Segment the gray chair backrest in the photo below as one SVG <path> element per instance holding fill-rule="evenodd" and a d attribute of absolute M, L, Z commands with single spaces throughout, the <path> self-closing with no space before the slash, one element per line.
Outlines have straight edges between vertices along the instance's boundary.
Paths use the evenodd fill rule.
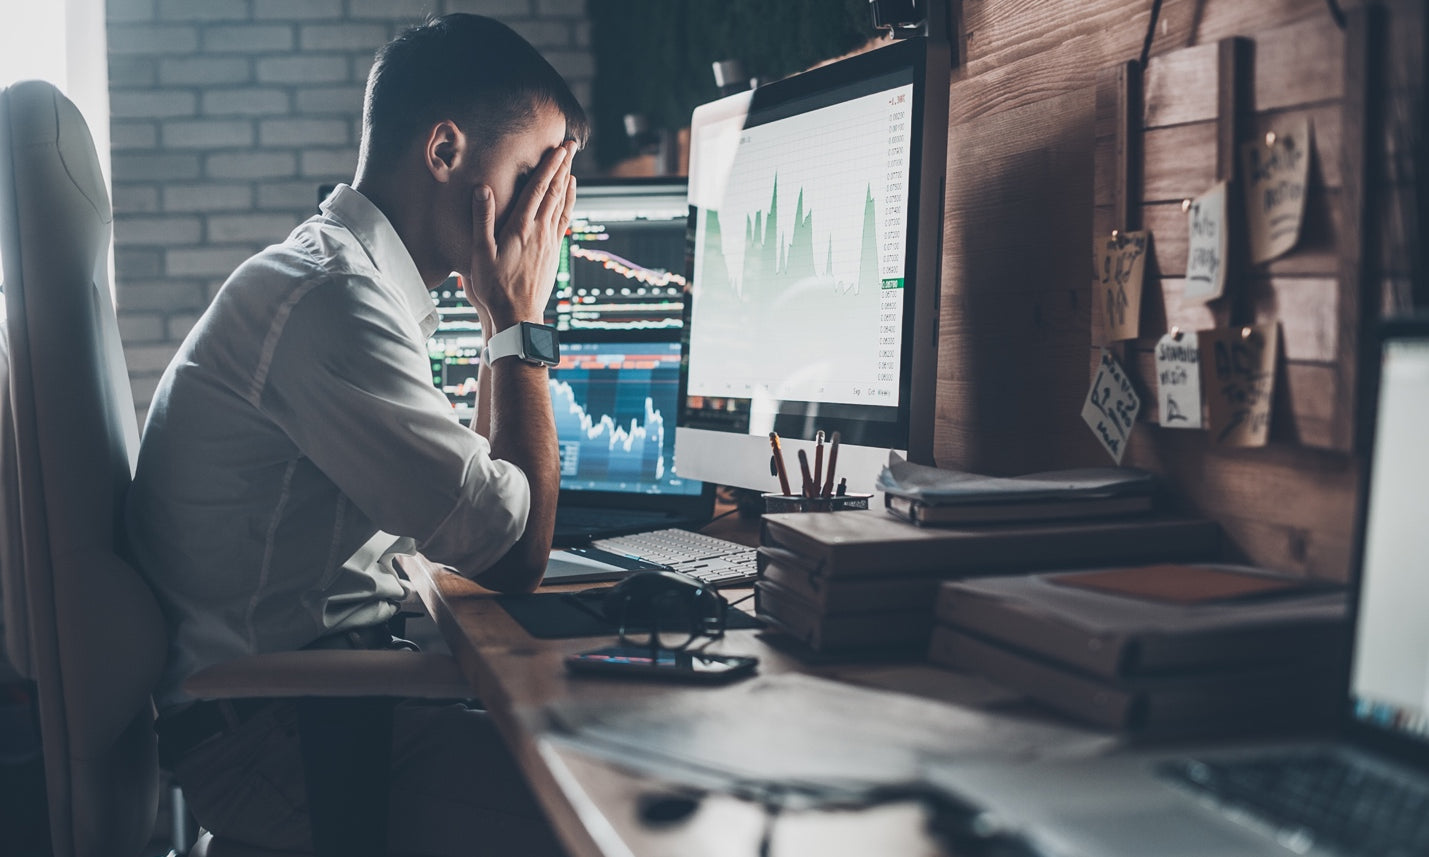
<path fill-rule="evenodd" d="M 166 651 L 164 623 L 153 593 L 124 558 L 123 508 L 139 442 L 136 418 L 108 284 L 107 254 L 112 214 L 91 136 L 78 109 L 49 83 L 27 80 L 0 92 L 0 239 L 10 356 L 10 395 L 3 421 L 13 430 L 14 472 L 6 472 L 6 493 L 19 507 L 19 551 L 1 554 L 9 657 L 37 686 L 55 857 L 121 857 L 139 854 L 152 832 L 158 792 L 151 694 L 162 668 Z M 16 540 L 8 504 L 0 523 L 10 544 Z"/>

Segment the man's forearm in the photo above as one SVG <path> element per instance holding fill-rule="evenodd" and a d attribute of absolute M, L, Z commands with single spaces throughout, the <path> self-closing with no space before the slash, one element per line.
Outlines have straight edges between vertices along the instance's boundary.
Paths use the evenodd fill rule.
<path fill-rule="evenodd" d="M 493 456 L 518 466 L 526 474 L 530 487 L 530 508 L 524 533 L 508 553 L 475 579 L 484 586 L 503 591 L 528 591 L 538 585 L 547 562 L 551 543 L 559 482 L 558 446 L 548 389 L 548 371 L 543 367 L 536 366 L 508 357 L 497 362 L 483 373 L 491 377 L 489 438 Z"/>

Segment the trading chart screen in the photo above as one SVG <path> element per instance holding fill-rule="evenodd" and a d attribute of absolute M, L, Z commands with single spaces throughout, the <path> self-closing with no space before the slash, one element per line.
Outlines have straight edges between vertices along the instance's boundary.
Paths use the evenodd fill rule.
<path fill-rule="evenodd" d="M 550 371 L 549 383 L 560 450 L 561 487 L 565 489 L 646 493 L 699 494 L 703 488 L 700 482 L 678 478 L 674 471 L 674 414 L 678 398 L 680 347 L 679 342 L 604 342 L 563 342 L 561 363 Z"/>
<path fill-rule="evenodd" d="M 678 183 L 601 186 L 581 189 L 560 260 L 556 286 L 548 314 L 551 323 L 562 331 L 678 331 L 682 326 L 686 280 L 684 274 L 688 204 L 684 184 Z"/>

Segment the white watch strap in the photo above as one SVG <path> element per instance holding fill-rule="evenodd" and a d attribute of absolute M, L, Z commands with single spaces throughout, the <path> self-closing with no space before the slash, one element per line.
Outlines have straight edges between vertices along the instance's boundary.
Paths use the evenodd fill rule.
<path fill-rule="evenodd" d="M 482 352 L 482 362 L 484 366 L 490 367 L 496 360 L 510 356 L 519 356 L 521 352 L 522 338 L 521 325 L 517 324 L 499 332 L 489 337 Z"/>

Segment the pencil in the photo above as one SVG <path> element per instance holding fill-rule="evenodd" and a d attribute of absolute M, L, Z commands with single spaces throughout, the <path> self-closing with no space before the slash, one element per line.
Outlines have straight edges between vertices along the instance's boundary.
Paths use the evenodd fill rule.
<path fill-rule="evenodd" d="M 807 455 L 805 450 L 800 449 L 797 454 L 800 462 L 803 482 L 803 496 L 812 498 L 814 495 L 814 488 Z"/>
<path fill-rule="evenodd" d="M 829 497 L 833 495 L 836 468 L 841 434 L 837 431 L 833 431 L 831 439 L 827 475 L 820 496 Z"/>
<path fill-rule="evenodd" d="M 813 496 L 818 496 L 822 480 L 823 461 L 824 441 L 825 437 L 824 432 L 821 430 L 816 433 L 815 445 L 815 453 L 813 470 L 812 485 L 814 492 Z"/>
<path fill-rule="evenodd" d="M 770 431 L 769 437 L 772 454 L 782 494 L 789 497 L 792 493 L 782 453 L 782 447 L 777 432 Z"/>

